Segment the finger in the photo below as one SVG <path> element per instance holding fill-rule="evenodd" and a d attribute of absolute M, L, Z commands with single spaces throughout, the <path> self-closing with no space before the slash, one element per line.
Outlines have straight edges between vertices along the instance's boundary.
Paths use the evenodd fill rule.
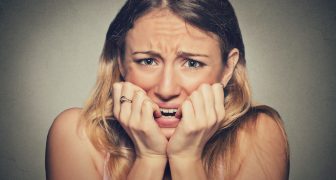
<path fill-rule="evenodd" d="M 147 96 L 145 96 L 146 100 L 149 101 L 153 110 L 153 114 L 151 114 L 155 117 L 153 118 L 158 118 L 162 116 L 159 106 L 154 102 Z"/>
<path fill-rule="evenodd" d="M 144 130 L 153 132 L 154 131 L 158 131 L 159 129 L 159 128 L 155 122 L 154 120 L 153 113 L 154 113 L 153 106 L 151 101 L 147 99 L 146 98 L 143 102 L 141 112 L 141 124 Z"/>
<path fill-rule="evenodd" d="M 138 86 L 133 84 L 134 83 L 126 82 L 127 86 L 128 85 L 133 89 L 135 90 L 133 91 L 140 91 L 145 94 L 146 94 L 145 90 L 144 90 Z"/>
<path fill-rule="evenodd" d="M 141 114 L 141 110 L 143 101 L 146 99 L 146 95 L 142 92 L 144 91 L 136 91 L 133 98 L 131 108 L 131 117 L 132 121 L 140 120 Z"/>
<path fill-rule="evenodd" d="M 204 123 L 206 122 L 205 111 L 204 103 L 203 98 L 200 92 L 197 90 L 198 91 L 194 91 L 190 97 L 191 102 L 194 110 L 196 123 Z"/>
<path fill-rule="evenodd" d="M 193 121 L 195 118 L 195 111 L 192 103 L 190 99 L 188 97 L 188 99 L 184 101 L 181 107 L 181 109 L 183 116 L 180 123 L 177 128 L 176 131 L 178 131 L 182 128 L 183 130 L 187 132 L 192 131 L 193 128 L 195 124 Z M 188 124 L 190 125 L 185 125 Z"/>
<path fill-rule="evenodd" d="M 128 124 L 128 123 L 130 116 L 131 112 L 131 108 L 132 102 L 126 102 L 120 103 L 120 112 L 119 116 L 122 121 L 126 123 L 124 124 Z M 124 82 L 122 88 L 121 97 L 123 97 L 123 96 L 130 100 L 134 99 L 133 98 L 134 92 L 133 85 L 130 83 L 128 82 Z"/>
<path fill-rule="evenodd" d="M 152 101 L 151 100 L 153 111 L 154 111 L 153 114 L 154 118 L 158 118 L 162 116 L 161 111 L 158 105 Z"/>
<path fill-rule="evenodd" d="M 141 112 L 143 117 L 145 118 L 143 118 L 146 122 L 148 119 L 152 119 L 153 121 L 153 111 L 154 113 L 152 102 L 150 100 L 146 99 L 143 101 L 142 108 L 142 112 Z"/>
<path fill-rule="evenodd" d="M 145 98 L 151 101 L 153 106 L 151 107 L 154 109 L 154 113 L 158 116 L 161 116 L 161 114 L 159 106 L 150 99 L 146 94 L 147 94 L 146 91 L 141 88 L 140 87 L 133 84 L 129 82 L 127 82 L 134 90 L 136 92 L 140 92 L 142 96 L 143 94 Z M 135 92 L 133 96 L 137 95 L 136 94 Z"/>
<path fill-rule="evenodd" d="M 218 121 L 222 121 L 223 120 L 225 115 L 224 100 L 224 92 L 223 85 L 219 83 L 215 83 L 217 84 L 212 85 L 212 87 L 214 95 L 215 106 L 217 117 L 220 120 Z"/>
<path fill-rule="evenodd" d="M 205 109 L 207 120 L 211 124 L 213 124 L 217 119 L 217 115 L 215 109 L 214 94 L 212 89 L 210 85 L 206 84 L 202 85 L 201 84 L 200 90 L 202 95 L 205 108 Z"/>
<path fill-rule="evenodd" d="M 122 88 L 122 83 L 114 83 L 112 88 L 113 88 L 113 116 L 118 120 L 120 119 L 119 115 L 120 111 L 120 100 Z"/>

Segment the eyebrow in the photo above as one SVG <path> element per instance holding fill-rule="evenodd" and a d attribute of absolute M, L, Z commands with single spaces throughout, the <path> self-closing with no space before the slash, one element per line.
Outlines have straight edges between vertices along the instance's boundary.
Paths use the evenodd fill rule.
<path fill-rule="evenodd" d="M 132 55 L 141 54 L 145 54 L 155 57 L 162 59 L 162 57 L 158 52 L 152 51 L 136 51 L 132 53 Z"/>
<path fill-rule="evenodd" d="M 194 56 L 203 57 L 209 57 L 208 55 L 204 54 L 193 53 L 181 51 L 180 51 L 177 53 L 179 57 L 196 57 Z M 162 60 L 162 55 L 161 57 L 160 53 L 153 51 L 149 50 L 151 51 L 136 51 L 132 53 L 132 55 L 141 54 L 146 54 L 150 55 L 154 57 L 161 58 Z"/>

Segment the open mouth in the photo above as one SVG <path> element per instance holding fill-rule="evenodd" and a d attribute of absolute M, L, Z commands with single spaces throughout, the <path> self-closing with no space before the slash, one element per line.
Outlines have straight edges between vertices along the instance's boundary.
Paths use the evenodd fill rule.
<path fill-rule="evenodd" d="M 177 110 L 178 109 L 172 109 L 160 108 L 160 109 L 162 116 L 171 117 L 175 117 Z"/>

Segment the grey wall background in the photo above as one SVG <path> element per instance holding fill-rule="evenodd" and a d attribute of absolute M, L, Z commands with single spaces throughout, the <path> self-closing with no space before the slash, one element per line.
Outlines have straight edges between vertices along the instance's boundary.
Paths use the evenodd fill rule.
<path fill-rule="evenodd" d="M 1 179 L 45 179 L 44 164 L 45 143 L 48 129 L 56 115 L 66 108 L 82 106 L 94 83 L 96 76 L 97 64 L 106 31 L 111 20 L 124 1 L 110 0 L 91 1 L 87 0 L 78 1 L 70 0 L 32 0 L 28 1 L 18 0 L 0 0 L 0 79 L 1 84 L 0 95 L 0 175 Z M 324 0 L 260 0 L 256 1 L 242 0 L 232 0 L 238 16 L 246 46 L 249 73 L 256 100 L 272 106 L 280 112 L 285 122 L 291 149 L 291 179 L 336 179 L 335 164 L 336 161 L 336 121 L 336 73 L 335 69 L 336 47 L 336 2 Z"/>

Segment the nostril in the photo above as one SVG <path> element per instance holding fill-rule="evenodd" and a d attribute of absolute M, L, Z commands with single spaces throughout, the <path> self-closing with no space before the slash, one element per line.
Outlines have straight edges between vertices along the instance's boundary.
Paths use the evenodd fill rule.
<path fill-rule="evenodd" d="M 160 93 L 155 93 L 156 96 L 161 100 L 165 102 L 165 101 L 169 101 L 173 99 L 178 97 L 180 95 L 178 93 L 174 94 L 171 93 L 171 94 L 166 93 L 168 94 Z"/>

